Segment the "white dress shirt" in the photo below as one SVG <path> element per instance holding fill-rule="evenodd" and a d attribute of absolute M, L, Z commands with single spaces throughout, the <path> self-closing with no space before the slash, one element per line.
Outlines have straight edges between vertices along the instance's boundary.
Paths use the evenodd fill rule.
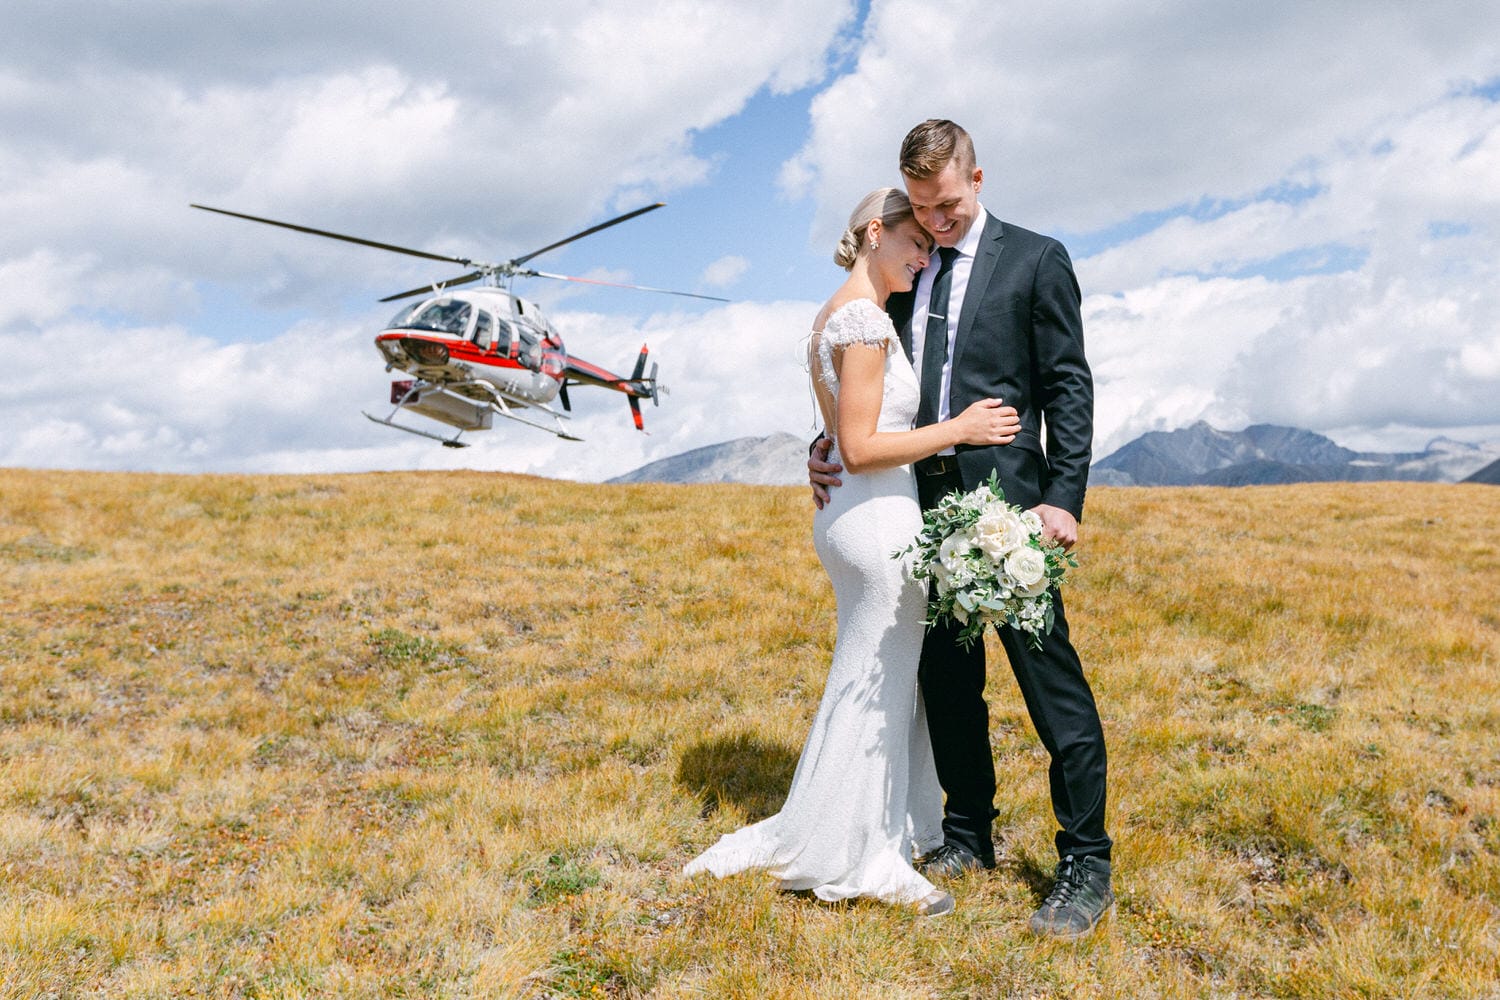
<path fill-rule="evenodd" d="M 963 303 L 971 270 L 988 216 L 981 203 L 967 234 L 957 247 L 958 253 L 953 262 L 947 316 L 947 351 L 941 377 L 941 391 L 937 409 L 937 420 L 947 420 L 950 415 L 950 386 L 955 342 Z M 920 379 L 927 321 L 934 279 L 940 263 L 938 252 L 934 249 L 928 266 L 919 276 L 914 292 L 914 306 L 911 324 L 912 364 Z M 953 455 L 954 449 L 948 448 L 938 454 Z"/>

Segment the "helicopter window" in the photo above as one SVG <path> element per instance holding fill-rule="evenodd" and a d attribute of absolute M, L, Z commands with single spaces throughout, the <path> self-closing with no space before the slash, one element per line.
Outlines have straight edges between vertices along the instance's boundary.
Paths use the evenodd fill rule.
<path fill-rule="evenodd" d="M 487 349 L 490 345 L 493 334 L 493 321 L 490 313 L 479 309 L 476 313 L 475 331 L 473 337 L 474 344 L 482 349 Z"/>
<path fill-rule="evenodd" d="M 509 323 L 503 319 L 496 317 L 495 321 L 494 350 L 500 353 L 508 353 L 513 336 L 512 329 Z"/>
<path fill-rule="evenodd" d="M 533 370 L 539 370 L 541 365 L 541 346 L 536 332 L 524 324 L 519 324 L 520 341 L 519 358 L 525 366 Z"/>
<path fill-rule="evenodd" d="M 408 310 L 405 316 L 398 315 L 397 319 L 404 320 L 399 324 L 392 324 L 404 329 L 425 330 L 463 336 L 467 331 L 471 308 L 469 303 L 450 299 L 433 301 L 419 309 Z"/>

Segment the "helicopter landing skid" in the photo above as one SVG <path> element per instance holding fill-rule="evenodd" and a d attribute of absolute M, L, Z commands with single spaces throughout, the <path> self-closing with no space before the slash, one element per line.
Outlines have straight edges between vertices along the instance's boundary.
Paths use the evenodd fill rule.
<path fill-rule="evenodd" d="M 455 383 L 437 384 L 418 380 L 398 398 L 390 415 L 382 419 L 367 413 L 363 414 L 371 421 L 441 442 L 446 448 L 468 447 L 468 443 L 457 440 L 465 430 L 487 428 L 490 423 L 489 416 L 493 414 L 546 431 L 566 440 L 579 441 L 583 439 L 567 431 L 564 415 L 543 404 L 531 402 L 530 408 L 538 409 L 553 419 L 551 425 L 519 415 L 505 397 L 487 382 L 475 380 Z M 421 411 L 425 415 L 459 427 L 458 433 L 448 437 L 396 423 L 393 418 L 404 408 L 417 408 L 417 404 L 436 397 L 446 397 L 474 408 L 462 425 L 451 411 L 445 413 Z M 456 391 L 465 388 L 482 391 L 488 399 L 480 401 Z M 478 414 L 483 414 L 484 420 L 477 420 Z"/>
<path fill-rule="evenodd" d="M 419 429 L 396 423 L 393 419 L 376 417 L 366 412 L 362 411 L 368 420 L 402 431 L 438 441 L 445 447 L 452 448 L 461 448 L 468 447 L 468 443 L 459 441 L 458 438 L 464 431 L 459 431 L 450 438 Z"/>
<path fill-rule="evenodd" d="M 492 411 L 501 416 L 552 433 L 565 440 L 582 441 L 583 439 L 568 432 L 563 422 L 563 416 L 551 408 L 538 404 L 532 404 L 532 408 L 540 409 L 553 418 L 554 426 L 526 418 L 515 413 L 500 395 L 493 394 L 490 403 Z"/>

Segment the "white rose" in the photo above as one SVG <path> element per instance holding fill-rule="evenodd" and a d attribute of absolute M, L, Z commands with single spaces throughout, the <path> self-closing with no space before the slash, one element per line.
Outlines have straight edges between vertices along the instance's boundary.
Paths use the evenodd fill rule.
<path fill-rule="evenodd" d="M 1039 515 L 1033 510 L 1026 510 L 1020 514 L 1020 519 L 1023 525 L 1030 535 L 1038 535 L 1043 531 L 1043 524 Z"/>
<path fill-rule="evenodd" d="M 1045 555 L 1038 550 L 1028 546 L 1016 550 L 1006 557 L 1004 567 L 1006 572 L 1017 584 L 1016 590 L 1026 596 L 1034 596 L 1045 591 L 1047 586 Z"/>
<path fill-rule="evenodd" d="M 976 521 L 974 528 L 977 544 L 992 560 L 999 562 L 1010 552 L 1024 545 L 1029 535 L 1020 517 L 1007 508 L 1000 507 L 989 510 Z"/>

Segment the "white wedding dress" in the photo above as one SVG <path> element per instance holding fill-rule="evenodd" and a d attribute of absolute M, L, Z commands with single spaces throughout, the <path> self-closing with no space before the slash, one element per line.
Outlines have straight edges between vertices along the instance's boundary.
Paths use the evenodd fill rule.
<path fill-rule="evenodd" d="M 813 515 L 814 546 L 831 580 L 837 603 L 838 631 L 825 691 L 780 813 L 725 836 L 683 869 L 688 876 L 707 871 L 719 877 L 753 868 L 766 869 L 786 890 L 808 890 L 827 901 L 863 896 L 894 903 L 918 902 L 935 890 L 913 867 L 912 858 L 942 844 L 942 800 L 917 683 L 927 587 L 911 577 L 910 560 L 892 557 L 913 542 L 921 528 L 921 516 L 910 466 L 861 474 L 844 473 L 832 501 Z M 839 389 L 831 358 L 836 349 L 854 343 L 883 345 L 887 351 L 879 431 L 910 430 L 919 399 L 919 383 L 887 316 L 872 300 L 858 299 L 839 307 L 813 337 L 810 360 L 828 427 Z"/>

